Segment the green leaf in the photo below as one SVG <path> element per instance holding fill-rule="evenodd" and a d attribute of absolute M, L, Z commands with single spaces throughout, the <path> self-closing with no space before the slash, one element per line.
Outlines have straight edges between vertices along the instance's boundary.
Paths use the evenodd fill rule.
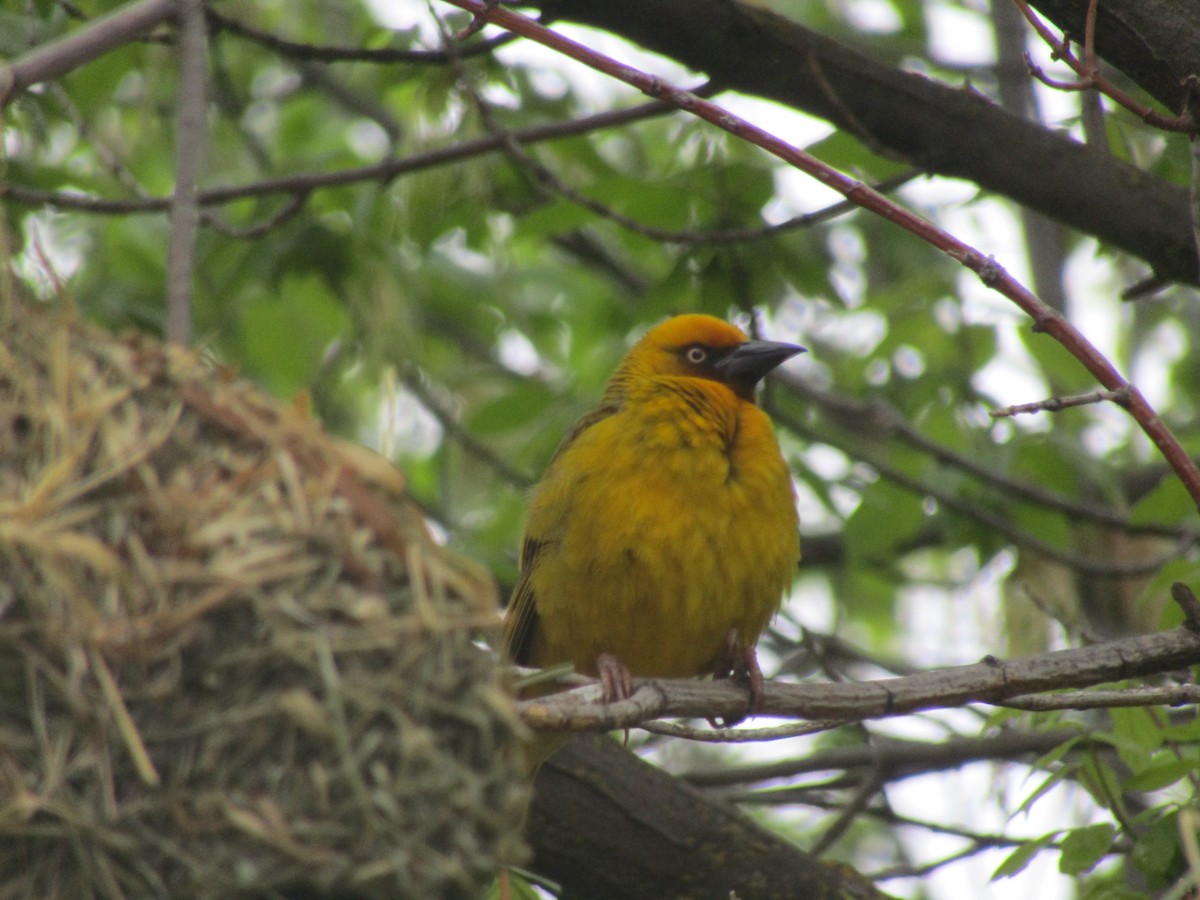
<path fill-rule="evenodd" d="M 1200 753 L 1192 752 L 1181 757 L 1170 751 L 1163 751 L 1154 755 L 1150 763 L 1139 773 L 1125 782 L 1125 789 L 1136 791 L 1153 791 L 1162 789 L 1171 785 L 1190 774 L 1200 769 Z"/>
<path fill-rule="evenodd" d="M 844 537 L 848 553 L 853 557 L 869 560 L 894 555 L 895 548 L 909 539 L 924 524 L 925 514 L 920 497 L 881 479 L 863 492 L 862 502 L 846 522 Z"/>
<path fill-rule="evenodd" d="M 1109 712 L 1112 723 L 1112 736 L 1121 742 L 1117 745 L 1118 752 L 1123 762 L 1136 773 L 1149 763 L 1149 752 L 1160 747 L 1163 742 L 1162 723 L 1156 712 L 1147 707 L 1112 708 Z"/>
<path fill-rule="evenodd" d="M 1063 759 L 1065 755 L 1080 743 L 1087 735 L 1080 734 L 1065 741 L 1036 760 L 1033 765 L 1033 769 L 1046 769 Z"/>
<path fill-rule="evenodd" d="M 1179 845 L 1178 824 L 1178 812 L 1175 811 L 1162 816 L 1138 836 L 1134 845 L 1131 858 L 1135 866 L 1146 878 L 1151 888 L 1161 889 L 1171 882 L 1173 874 L 1181 866 L 1181 853 Z"/>
<path fill-rule="evenodd" d="M 1031 809 L 1035 802 L 1056 785 L 1072 775 L 1077 771 L 1078 767 L 1072 764 L 1064 766 L 1051 774 L 1041 782 L 1038 786 L 1020 805 L 1014 812 L 1014 816 L 1020 813 L 1027 812 Z"/>
<path fill-rule="evenodd" d="M 277 395 L 286 397 L 310 385 L 320 368 L 323 356 L 332 342 L 343 332 L 347 320 L 341 305 L 319 276 L 284 276 L 279 292 L 246 304 L 242 311 L 242 357 L 249 371 Z"/>
<path fill-rule="evenodd" d="M 1091 753 L 1083 760 L 1077 769 L 1077 779 L 1091 794 L 1094 800 L 1101 806 L 1107 809 L 1120 802 L 1121 785 L 1111 765 L 1101 762 L 1097 754 Z"/>
<path fill-rule="evenodd" d="M 1163 727 L 1162 732 L 1165 741 L 1171 741 L 1184 744 L 1195 743 L 1200 743 L 1200 715 L 1195 715 L 1190 722 L 1170 724 Z"/>
<path fill-rule="evenodd" d="M 1108 852 L 1112 845 L 1115 833 L 1113 826 L 1109 823 L 1100 823 L 1069 831 L 1062 840 L 1059 870 L 1068 875 L 1078 875 L 1091 870 Z"/>
<path fill-rule="evenodd" d="M 1018 847 L 996 868 L 991 877 L 992 881 L 1014 876 L 1024 870 L 1036 855 L 1053 843 L 1060 832 L 1055 831 L 1034 840 L 1025 842 Z"/>
<path fill-rule="evenodd" d="M 1192 518 L 1196 515 L 1196 504 L 1178 478 L 1173 474 L 1167 474 L 1159 484 L 1139 501 L 1130 514 L 1130 523 L 1139 525 L 1160 524 L 1176 524 Z"/>

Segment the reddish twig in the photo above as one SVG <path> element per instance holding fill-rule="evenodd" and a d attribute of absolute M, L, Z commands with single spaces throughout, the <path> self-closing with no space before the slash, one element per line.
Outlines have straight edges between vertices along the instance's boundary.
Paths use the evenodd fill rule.
<path fill-rule="evenodd" d="M 1009 406 L 990 411 L 989 415 L 993 418 L 1011 417 L 1020 414 L 1048 411 L 1054 412 L 1073 407 L 1111 402 L 1124 406 L 1128 400 L 1128 392 L 1123 389 L 1118 390 L 1099 390 L 1067 397 L 1053 397 L 1040 401 Z"/>
<path fill-rule="evenodd" d="M 1059 90 L 1076 91 L 1095 89 L 1149 124 L 1160 129 L 1195 135 L 1198 124 L 1186 109 L 1179 116 L 1165 116 L 1151 109 L 1111 83 L 1099 70 L 1094 49 L 1095 25 L 1098 0 L 1090 0 L 1085 25 L 1084 59 L 1080 60 L 1071 52 L 1070 43 L 1066 38 L 1059 39 L 1031 8 L 1026 0 L 1013 0 L 1031 26 L 1051 49 L 1051 59 L 1061 60 L 1079 76 L 1078 81 L 1064 82 L 1049 78 L 1026 53 L 1026 62 L 1031 75 L 1046 85 Z"/>
<path fill-rule="evenodd" d="M 452 4 L 488 22 L 519 34 L 709 122 L 764 149 L 836 191 L 858 205 L 901 226 L 978 274 L 983 284 L 1009 298 L 1033 320 L 1035 331 L 1050 334 L 1078 359 L 1107 390 L 1128 390 L 1128 411 L 1166 459 L 1196 503 L 1200 506 L 1200 470 L 1135 386 L 1126 381 L 1109 360 L 1087 340 L 1077 328 L 1056 311 L 1050 308 L 994 260 L 913 212 L 902 207 L 862 183 L 834 169 L 804 151 L 755 126 L 710 101 L 704 100 L 655 76 L 649 75 L 568 39 L 526 17 L 502 7 L 490 8 L 481 0 L 447 0 Z"/>

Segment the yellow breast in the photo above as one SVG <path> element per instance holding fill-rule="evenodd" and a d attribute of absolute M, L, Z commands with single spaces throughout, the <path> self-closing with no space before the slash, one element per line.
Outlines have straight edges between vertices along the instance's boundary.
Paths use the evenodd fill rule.
<path fill-rule="evenodd" d="M 558 457 L 531 499 L 529 532 L 546 542 L 530 581 L 538 605 L 539 629 L 532 658 L 541 666 L 569 660 L 581 671 L 590 671 L 598 653 L 615 653 L 636 676 L 682 677 L 709 672 L 730 628 L 736 627 L 743 644 L 753 644 L 768 624 L 793 576 L 799 556 L 798 523 L 790 477 L 766 416 L 755 404 L 740 400 L 722 385 L 697 379 L 648 379 L 629 395 L 623 408 L 587 429 Z"/>

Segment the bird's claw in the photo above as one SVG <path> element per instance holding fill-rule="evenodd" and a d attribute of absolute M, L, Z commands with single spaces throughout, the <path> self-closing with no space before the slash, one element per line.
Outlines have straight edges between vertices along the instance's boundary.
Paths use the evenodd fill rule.
<path fill-rule="evenodd" d="M 610 653 L 600 653 L 596 659 L 596 669 L 602 688 L 602 702 L 607 703 L 628 699 L 633 693 L 632 675 L 629 669 L 618 657 Z"/>
<path fill-rule="evenodd" d="M 754 715 L 763 707 L 764 679 L 754 645 L 742 647 L 737 628 L 731 628 L 727 634 L 721 650 L 715 660 L 713 674 L 714 679 L 744 678 L 748 681 L 749 693 L 748 715 Z M 731 727 L 744 720 L 746 715 L 722 719 L 708 718 L 708 722 L 714 727 Z"/>

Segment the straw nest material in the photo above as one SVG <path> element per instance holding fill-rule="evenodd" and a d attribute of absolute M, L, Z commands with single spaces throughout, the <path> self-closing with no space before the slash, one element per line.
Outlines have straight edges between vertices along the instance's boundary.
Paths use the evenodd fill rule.
<path fill-rule="evenodd" d="M 378 458 L 330 439 L 300 411 L 281 406 L 194 353 L 135 336 L 115 339 L 62 312 L 14 300 L 0 301 L 0 898 L 269 897 L 477 897 L 501 864 L 519 861 L 519 824 L 527 792 L 511 743 L 519 728 L 493 659 L 474 642 L 497 621 L 491 580 L 432 541 L 398 474 Z"/>

